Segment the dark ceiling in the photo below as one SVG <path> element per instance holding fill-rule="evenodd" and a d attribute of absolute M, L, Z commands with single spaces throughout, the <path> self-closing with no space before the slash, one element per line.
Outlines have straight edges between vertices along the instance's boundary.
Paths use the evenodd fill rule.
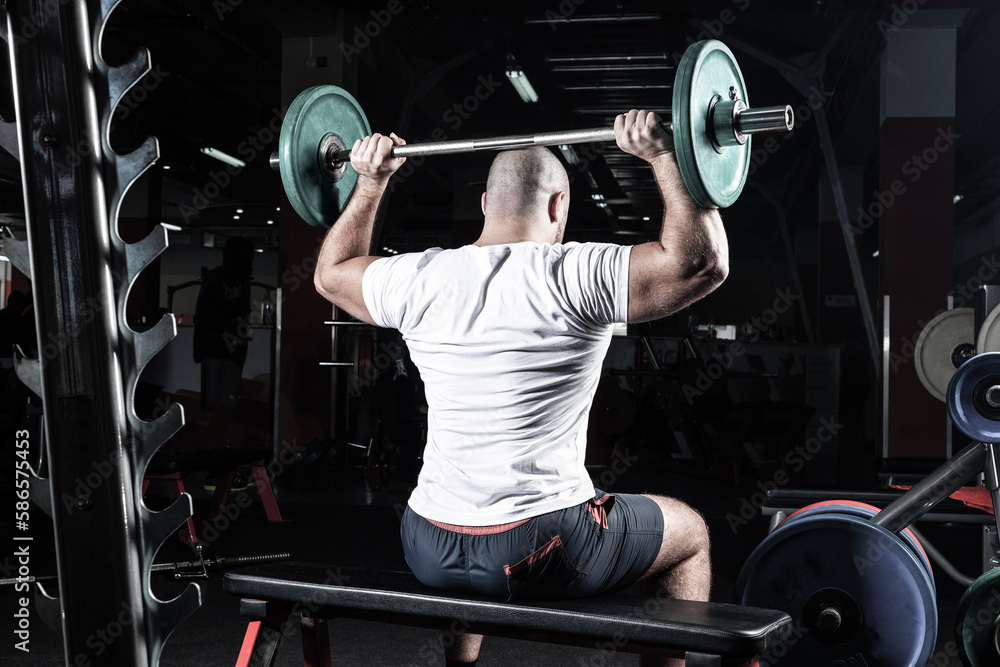
<path fill-rule="evenodd" d="M 737 54 L 751 99 L 756 105 L 788 104 L 802 109 L 809 96 L 789 81 L 806 82 L 829 94 L 827 109 L 841 160 L 869 170 L 878 157 L 879 56 L 885 41 L 878 22 L 892 19 L 888 3 L 833 0 L 770 2 L 738 0 L 660 2 L 572 0 L 445 3 L 432 0 L 389 0 L 372 3 L 330 3 L 317 0 L 125 0 L 108 24 L 104 55 L 111 64 L 123 63 L 139 46 L 150 49 L 155 69 L 119 111 L 111 139 L 117 151 L 128 151 L 150 134 L 158 138 L 162 155 L 154 183 L 162 184 L 161 219 L 184 227 L 230 233 L 272 231 L 267 225 L 280 201 L 280 179 L 268 168 L 267 157 L 278 145 L 268 128 L 281 108 L 283 38 L 332 35 L 359 50 L 319 54 L 334 73 L 333 60 L 343 60 L 344 75 L 328 81 L 352 89 L 375 131 L 396 131 L 410 141 L 428 140 L 437 129 L 453 139 L 598 126 L 612 122 L 615 113 L 634 107 L 668 109 L 676 57 L 695 39 L 717 36 Z M 994 4 L 985 2 L 958 13 L 959 33 L 957 191 L 965 197 L 956 209 L 956 224 L 987 223 L 1000 181 L 1000 163 L 993 129 L 1000 107 L 998 59 L 991 57 L 1000 24 Z M 751 255 L 781 242 L 772 202 L 781 201 L 792 229 L 815 224 L 822 159 L 815 123 L 805 122 L 756 168 L 740 201 L 726 213 L 734 248 Z M 449 240 L 456 220 L 472 220 L 489 156 L 475 154 L 430 158 L 393 188 L 384 235 L 402 251 Z M 647 169 L 612 146 L 584 147 L 584 167 L 572 167 L 573 201 L 569 238 L 608 240 L 614 232 L 654 234 L 661 205 Z M 221 165 L 198 151 L 205 144 L 254 158 L 211 202 L 198 199 Z M 0 219 L 17 224 L 23 215 L 17 164 L 0 150 Z M 508 55 L 517 59 L 539 93 L 538 104 L 524 104 L 503 75 Z M 932 7 L 969 7 L 969 3 L 926 1 L 913 19 L 931 18 Z M 877 227 L 860 241 L 877 248 Z M 367 44 L 358 31 L 368 27 L 377 34 Z M 608 206 L 599 207 L 591 194 L 602 193 Z M 388 25 L 371 28 L 371 22 L 389 16 Z M 245 210 L 239 221 L 232 219 L 236 207 Z M 246 144 L 255 136 L 264 150 Z M 198 203 L 195 214 L 181 206 Z"/>

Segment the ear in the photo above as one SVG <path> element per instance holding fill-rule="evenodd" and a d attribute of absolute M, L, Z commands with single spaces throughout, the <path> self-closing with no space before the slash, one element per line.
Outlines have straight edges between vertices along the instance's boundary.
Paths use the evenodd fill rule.
<path fill-rule="evenodd" d="M 567 203 L 567 194 L 564 190 L 555 193 L 550 197 L 548 211 L 550 222 L 556 222 L 565 219 Z"/>
<path fill-rule="evenodd" d="M 486 194 L 485 190 L 482 194 L 481 199 L 481 208 L 483 212 L 484 216 L 486 212 Z"/>

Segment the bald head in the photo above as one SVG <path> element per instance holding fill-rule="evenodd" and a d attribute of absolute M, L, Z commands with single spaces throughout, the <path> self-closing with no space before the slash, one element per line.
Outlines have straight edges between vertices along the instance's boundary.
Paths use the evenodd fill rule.
<path fill-rule="evenodd" d="M 563 166 L 553 153 L 544 147 L 532 147 L 524 149 L 503 151 L 494 159 L 488 177 L 484 202 L 487 229 L 498 225 L 531 228 L 535 231 L 558 237 L 549 242 L 560 242 L 569 206 L 569 179 Z"/>

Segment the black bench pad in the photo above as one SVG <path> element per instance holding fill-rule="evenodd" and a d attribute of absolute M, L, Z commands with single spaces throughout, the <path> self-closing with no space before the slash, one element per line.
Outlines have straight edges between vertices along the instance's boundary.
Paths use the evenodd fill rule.
<path fill-rule="evenodd" d="M 307 612 L 317 616 L 356 617 L 441 628 L 457 619 L 473 630 L 499 630 L 485 633 L 531 636 L 575 638 L 593 646 L 604 641 L 627 642 L 632 651 L 643 647 L 697 652 L 726 656 L 756 656 L 780 642 L 791 627 L 791 617 L 780 611 L 735 605 L 652 598 L 638 595 L 612 595 L 583 599 L 507 602 L 497 598 L 439 591 L 422 585 L 409 573 L 340 568 L 314 563 L 288 562 L 242 569 L 224 574 L 223 587 L 226 592 L 240 597 L 302 605 Z"/>

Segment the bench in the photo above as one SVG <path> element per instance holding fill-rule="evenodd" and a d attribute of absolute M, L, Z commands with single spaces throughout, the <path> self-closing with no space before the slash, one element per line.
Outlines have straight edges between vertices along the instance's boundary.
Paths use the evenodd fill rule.
<path fill-rule="evenodd" d="M 444 592 L 421 585 L 411 573 L 344 568 L 314 563 L 288 562 L 227 572 L 223 579 L 223 590 L 241 598 L 241 614 L 251 618 L 236 667 L 271 667 L 294 614 L 300 617 L 305 667 L 325 667 L 331 665 L 327 619 L 348 618 L 422 627 L 457 633 L 466 632 L 633 653 L 686 657 L 688 667 L 715 667 L 743 665 L 779 646 L 791 631 L 792 622 L 788 614 L 774 610 L 727 604 L 686 601 L 625 594 L 576 599 L 515 602 L 468 594 Z"/>

